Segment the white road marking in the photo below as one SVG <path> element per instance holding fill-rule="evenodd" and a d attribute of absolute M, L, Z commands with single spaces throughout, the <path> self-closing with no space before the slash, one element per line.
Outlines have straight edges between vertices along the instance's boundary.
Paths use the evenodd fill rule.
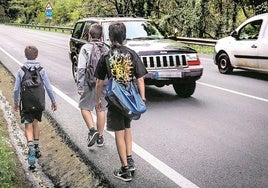
<path fill-rule="evenodd" d="M 265 102 L 268 102 L 268 99 L 263 98 L 259 97 L 258 97 L 251 95 L 236 91 L 224 88 L 217 86 L 212 85 L 201 82 L 196 82 L 199 84 L 209 87 L 217 89 L 231 93 L 239 95 L 250 98 L 258 100 Z"/>
<path fill-rule="evenodd" d="M 171 180 L 179 186 L 183 188 L 198 188 L 198 186 L 193 183 L 189 180 L 164 163 L 142 148 L 142 147 L 133 142 L 133 152 L 134 152 L 146 161 Z M 76 109 L 80 111 L 78 107 L 78 103 L 65 94 L 57 88 L 56 87 L 52 85 L 53 91 L 57 94 Z M 2 48 L 0 46 L 0 50 L 2 51 L 19 65 L 22 66 L 23 64 L 21 63 L 11 55 Z M 113 136 L 114 136 L 111 132 L 107 132 Z M 93 113 L 94 119 L 96 119 L 95 115 Z"/>

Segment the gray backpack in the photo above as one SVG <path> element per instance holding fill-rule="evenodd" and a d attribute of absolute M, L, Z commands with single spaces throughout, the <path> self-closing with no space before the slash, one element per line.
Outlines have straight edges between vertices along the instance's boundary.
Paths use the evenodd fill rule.
<path fill-rule="evenodd" d="M 86 79 L 87 83 L 91 86 L 95 86 L 96 84 L 96 77 L 94 76 L 95 70 L 100 58 L 103 54 L 107 53 L 109 49 L 108 48 L 104 43 L 100 42 L 93 42 L 89 43 L 92 44 L 91 54 L 87 62 L 86 75 Z M 83 52 L 87 54 L 89 53 L 87 52 Z"/>

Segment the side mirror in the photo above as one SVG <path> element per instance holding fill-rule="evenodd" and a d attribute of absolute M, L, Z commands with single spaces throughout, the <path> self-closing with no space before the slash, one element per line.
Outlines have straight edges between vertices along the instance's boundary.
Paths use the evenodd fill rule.
<path fill-rule="evenodd" d="M 231 32 L 230 36 L 234 37 L 236 40 L 238 38 L 238 34 L 236 30 L 232 31 L 234 32 Z"/>

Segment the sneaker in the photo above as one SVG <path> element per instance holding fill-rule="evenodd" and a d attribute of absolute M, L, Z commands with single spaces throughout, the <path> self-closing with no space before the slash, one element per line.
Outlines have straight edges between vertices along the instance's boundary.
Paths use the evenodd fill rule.
<path fill-rule="evenodd" d="M 97 145 L 98 147 L 102 147 L 104 145 L 104 141 L 103 134 L 102 136 L 98 136 L 97 141 Z"/>
<path fill-rule="evenodd" d="M 93 129 L 92 128 L 88 134 L 88 147 L 90 147 L 94 145 L 99 135 L 100 134 L 96 131 L 98 130 Z"/>
<path fill-rule="evenodd" d="M 134 161 L 132 157 L 129 157 L 128 156 L 127 161 L 129 167 L 129 171 L 134 172 L 136 170 L 135 167 Z"/>
<path fill-rule="evenodd" d="M 36 158 L 40 158 L 41 156 L 41 152 L 39 146 L 36 144 L 34 148 L 35 148 L 35 156 Z"/>
<path fill-rule="evenodd" d="M 121 167 L 121 168 L 114 171 L 114 176 L 119 179 L 124 180 L 122 181 L 128 182 L 132 180 L 132 176 L 130 170 L 129 172 L 129 167 L 127 166 L 125 167 Z"/>
<path fill-rule="evenodd" d="M 28 163 L 30 166 L 34 166 L 36 160 L 35 155 L 35 148 L 33 147 L 29 147 L 28 154 Z"/>

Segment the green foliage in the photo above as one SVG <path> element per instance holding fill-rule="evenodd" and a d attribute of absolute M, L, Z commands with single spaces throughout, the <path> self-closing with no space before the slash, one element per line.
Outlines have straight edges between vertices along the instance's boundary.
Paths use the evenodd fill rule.
<path fill-rule="evenodd" d="M 268 2 L 266 1 L 262 3 L 261 4 L 256 6 L 256 12 L 259 14 L 268 12 Z"/>
<path fill-rule="evenodd" d="M 200 54 L 212 54 L 210 55 L 214 54 L 214 46 L 210 46 L 198 45 L 189 44 L 188 46 L 194 49 Z"/>
<path fill-rule="evenodd" d="M 135 15 L 143 17 L 151 18 L 155 23 L 162 33 L 169 36 L 174 34 L 175 29 L 180 36 L 185 37 L 211 38 L 216 39 L 226 36 L 245 19 L 259 13 L 267 12 L 268 6 L 267 1 L 239 0 L 126 0 L 71 0 L 51 0 L 53 11 L 52 20 L 46 20 L 45 13 L 45 7 L 48 1 L 46 0 L 1 0 L 6 2 L 4 6 L 8 9 L 5 13 L 9 12 L 13 19 L 20 23 L 50 24 L 53 25 L 72 26 L 78 19 L 90 16 L 102 16 L 122 14 Z M 0 15 L 2 11 L 0 6 Z"/>
<path fill-rule="evenodd" d="M 7 142 L 4 136 L 3 131 L 1 123 L 0 125 L 0 164 L 0 185 L 4 187 L 13 187 L 13 182 L 15 175 L 13 170 L 15 166 L 15 162 L 12 157 L 13 157 L 9 147 L 7 146 Z"/>

